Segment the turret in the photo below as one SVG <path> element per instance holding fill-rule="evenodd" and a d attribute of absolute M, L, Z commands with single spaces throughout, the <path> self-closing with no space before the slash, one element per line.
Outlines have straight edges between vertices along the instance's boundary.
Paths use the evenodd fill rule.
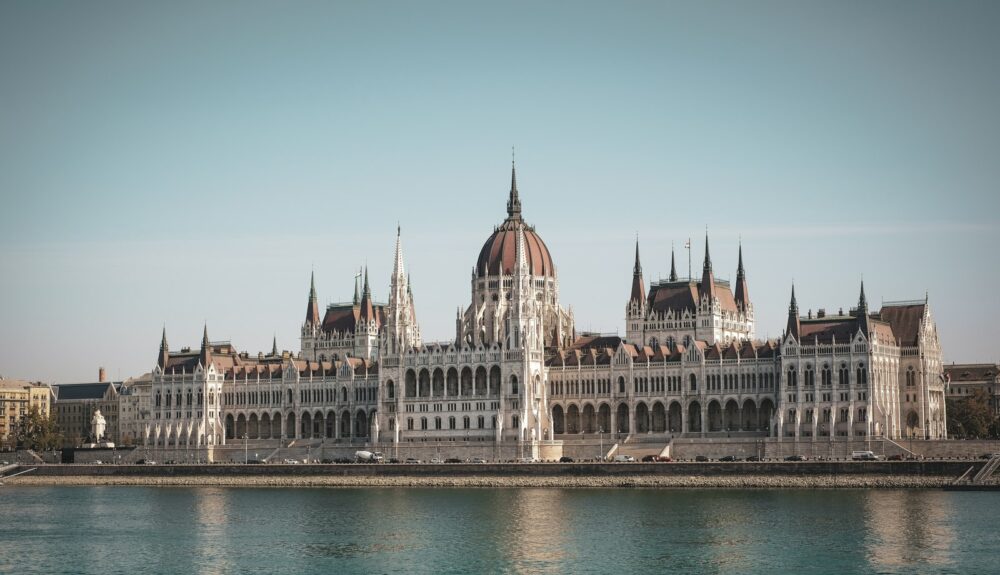
<path fill-rule="evenodd" d="M 864 283 L 862 278 L 860 289 L 859 301 L 857 310 L 859 322 L 859 328 L 866 337 L 870 337 L 870 319 L 868 311 L 868 306 L 864 288 Z"/>
<path fill-rule="evenodd" d="M 635 258 L 633 270 L 633 275 L 629 305 L 630 310 L 637 306 L 640 309 L 644 307 L 646 298 L 639 251 L 639 243 L 636 239 L 635 254 Z"/>
<path fill-rule="evenodd" d="M 507 205 L 508 219 L 519 221 L 521 218 L 521 203 L 519 199 L 516 183 L 516 172 L 514 163 L 512 158 L 512 171 L 511 186 Z"/>
<path fill-rule="evenodd" d="M 164 326 L 162 333 L 161 343 L 158 357 L 157 364 L 161 369 L 165 369 L 168 363 L 169 357 L 169 348 L 166 335 L 165 328 Z"/>
<path fill-rule="evenodd" d="M 366 322 L 374 319 L 375 317 L 374 311 L 371 299 L 371 294 L 369 284 L 367 267 L 365 267 L 364 274 L 364 283 L 363 292 L 360 304 L 360 318 Z"/>
<path fill-rule="evenodd" d="M 207 331 L 207 324 L 204 325 L 203 338 L 199 358 L 199 363 L 207 369 L 212 361 L 212 350 Z"/>
<path fill-rule="evenodd" d="M 314 272 L 311 275 L 310 290 L 305 321 L 306 324 L 314 327 L 318 327 L 320 323 L 320 317 L 318 304 L 318 300 L 315 287 Z"/>
<path fill-rule="evenodd" d="M 788 316 L 786 329 L 786 333 L 798 340 L 800 335 L 800 328 L 799 313 L 793 283 L 791 293 L 791 298 L 788 312 Z"/>
<path fill-rule="evenodd" d="M 739 251 L 737 276 L 734 296 L 736 305 L 741 311 L 746 312 L 749 306 L 750 301 L 743 263 L 742 256 L 742 246 L 740 242 Z"/>
<path fill-rule="evenodd" d="M 674 282 L 678 281 L 678 278 L 676 270 L 675 259 L 675 255 L 674 250 L 672 244 L 671 251 L 671 266 L 669 278 L 668 278 L 670 282 Z"/>
<path fill-rule="evenodd" d="M 702 281 L 700 285 L 702 299 L 707 297 L 710 302 L 714 299 L 715 295 L 714 284 L 714 277 L 710 255 L 709 246 L 709 239 L 706 231 L 705 246 L 705 254 L 703 266 L 703 274 Z"/>

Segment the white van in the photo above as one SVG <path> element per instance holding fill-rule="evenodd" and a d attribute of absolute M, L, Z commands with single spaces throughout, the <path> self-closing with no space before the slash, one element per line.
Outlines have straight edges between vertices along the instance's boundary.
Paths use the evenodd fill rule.
<path fill-rule="evenodd" d="M 852 460 L 861 461 L 874 461 L 879 459 L 879 457 L 871 451 L 852 451 Z"/>
<path fill-rule="evenodd" d="M 633 456 L 629 455 L 616 455 L 614 458 L 614 462 L 619 463 L 630 462 L 634 462 L 637 460 Z"/>

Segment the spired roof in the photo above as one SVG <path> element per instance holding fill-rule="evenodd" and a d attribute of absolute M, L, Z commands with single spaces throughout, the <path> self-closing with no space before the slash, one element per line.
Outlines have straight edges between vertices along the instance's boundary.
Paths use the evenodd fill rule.
<path fill-rule="evenodd" d="M 670 311 L 677 313 L 687 310 L 693 313 L 697 308 L 700 297 L 699 292 L 699 284 L 694 281 L 685 280 L 678 282 L 662 282 L 652 285 L 648 298 L 648 304 L 650 309 L 655 312 L 665 312 Z M 719 280 L 714 280 L 714 297 L 724 311 L 737 312 L 736 302 L 727 282 Z"/>
<path fill-rule="evenodd" d="M 480 252 L 475 269 L 477 277 L 484 277 L 488 275 L 513 275 L 517 254 L 517 236 L 519 230 L 523 231 L 525 255 L 530 275 L 555 277 L 554 268 L 550 254 L 545 244 L 532 227 L 525 224 L 521 217 L 521 207 L 516 185 L 516 173 L 512 164 L 512 180 L 508 208 L 508 217 L 493 233 L 484 244 Z"/>
<path fill-rule="evenodd" d="M 360 304 L 333 304 L 328 306 L 322 323 L 322 331 L 329 333 L 333 332 L 346 333 L 354 333 L 358 324 L 361 320 L 361 315 L 362 309 Z M 380 326 L 385 324 L 385 306 L 381 304 L 372 304 L 376 322 Z"/>

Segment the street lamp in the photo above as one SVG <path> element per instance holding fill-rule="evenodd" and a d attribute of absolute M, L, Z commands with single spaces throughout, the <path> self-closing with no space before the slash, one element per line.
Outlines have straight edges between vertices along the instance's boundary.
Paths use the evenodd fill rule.
<path fill-rule="evenodd" d="M 602 426 L 599 429 L 600 447 L 599 456 L 599 460 L 603 461 L 604 457 L 603 446 L 603 435 L 604 431 Z"/>
<path fill-rule="evenodd" d="M 245 433 L 243 437 L 245 444 L 245 464 L 249 463 L 248 462 L 248 434 Z"/>

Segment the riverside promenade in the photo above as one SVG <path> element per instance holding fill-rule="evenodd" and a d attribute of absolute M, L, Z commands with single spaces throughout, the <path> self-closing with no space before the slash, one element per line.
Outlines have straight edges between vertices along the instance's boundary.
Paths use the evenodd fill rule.
<path fill-rule="evenodd" d="M 67 485 L 268 486 L 395 487 L 517 487 L 596 488 L 619 487 L 755 489 L 762 488 L 937 488 L 947 486 L 971 469 L 975 472 L 984 464 L 980 461 L 909 461 L 891 462 L 817 461 L 813 462 L 721 462 L 621 463 L 430 464 L 353 464 L 243 465 L 225 464 L 203 465 L 54 465 L 20 466 L 19 471 L 35 470 L 16 477 L 0 478 L 6 485 Z"/>

